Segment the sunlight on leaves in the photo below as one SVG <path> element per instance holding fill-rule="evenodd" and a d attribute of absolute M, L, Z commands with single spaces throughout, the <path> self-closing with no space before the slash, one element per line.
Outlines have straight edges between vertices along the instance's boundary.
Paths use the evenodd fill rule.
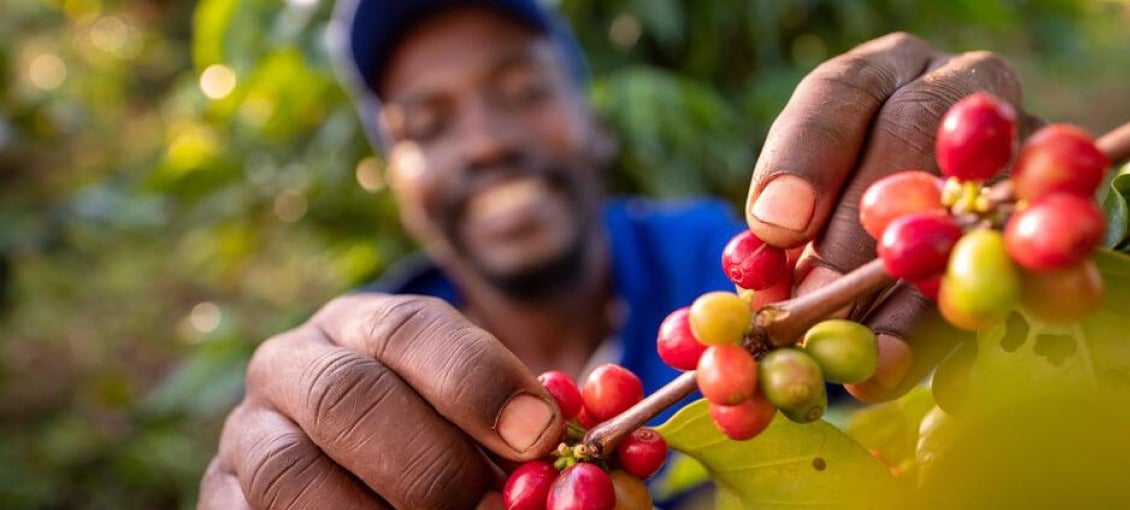
<path fill-rule="evenodd" d="M 814 508 L 895 508 L 903 495 L 903 485 L 890 474 L 887 468 L 850 437 L 826 422 L 820 421 L 809 424 L 796 424 L 779 415 L 761 435 L 749 441 L 734 442 L 720 433 L 708 415 L 708 402 L 700 400 L 684 408 L 658 429 L 667 440 L 670 447 L 700 461 L 711 474 L 717 486 L 719 508 L 751 508 L 764 509 L 805 507 Z"/>

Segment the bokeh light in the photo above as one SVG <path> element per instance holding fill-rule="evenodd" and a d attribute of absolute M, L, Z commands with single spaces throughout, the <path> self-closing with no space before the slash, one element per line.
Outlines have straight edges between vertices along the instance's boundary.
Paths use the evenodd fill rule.
<path fill-rule="evenodd" d="M 237 79 L 233 70 L 226 66 L 219 64 L 215 64 L 206 68 L 200 77 L 199 82 L 200 89 L 208 99 L 218 100 L 227 97 L 235 88 L 237 83 Z"/>
<path fill-rule="evenodd" d="M 62 58 L 53 53 L 45 53 L 34 58 L 31 63 L 28 70 L 28 80 L 34 86 L 43 90 L 54 90 L 61 86 L 66 79 L 68 70 L 66 65 Z"/>
<path fill-rule="evenodd" d="M 220 325 L 222 318 L 222 312 L 219 306 L 212 302 L 201 302 L 194 306 L 189 316 L 189 321 L 193 329 L 197 332 L 203 334 L 210 333 L 216 330 Z"/>
<path fill-rule="evenodd" d="M 609 31 L 609 38 L 616 46 L 622 49 L 628 49 L 635 45 L 639 40 L 642 34 L 642 25 L 640 19 L 636 16 L 630 13 L 623 13 L 616 17 L 611 24 Z"/>
<path fill-rule="evenodd" d="M 276 195 L 273 208 L 276 215 L 279 220 L 285 223 L 294 223 L 301 219 L 306 213 L 308 209 L 308 202 L 306 196 L 297 190 L 289 189 L 281 192 Z"/>
<path fill-rule="evenodd" d="M 371 193 L 376 193 L 387 187 L 383 177 L 383 164 L 375 157 L 368 157 L 361 160 L 358 164 L 355 171 L 355 177 L 358 183 L 362 188 Z"/>

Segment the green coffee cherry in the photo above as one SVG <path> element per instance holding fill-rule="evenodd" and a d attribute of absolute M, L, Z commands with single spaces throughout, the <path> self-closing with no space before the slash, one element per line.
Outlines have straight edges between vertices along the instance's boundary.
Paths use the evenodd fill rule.
<path fill-rule="evenodd" d="M 968 330 L 981 330 L 1003 321 L 1019 301 L 1021 286 L 1019 272 L 1007 253 L 1002 235 L 996 231 L 985 229 L 978 229 L 965 234 L 956 244 L 951 254 L 946 273 L 941 282 L 938 301 L 939 309 L 944 317 L 953 325 Z"/>
<path fill-rule="evenodd" d="M 827 397 L 820 368 L 814 359 L 800 350 L 789 348 L 782 348 L 769 353 L 758 363 L 759 387 L 768 401 L 780 409 L 785 416 L 794 422 L 807 423 L 819 419 L 827 407 Z"/>
<path fill-rule="evenodd" d="M 878 352 L 876 336 L 870 329 L 858 323 L 847 320 L 826 320 L 814 326 L 807 331 L 802 344 L 804 351 L 817 362 L 825 379 L 831 383 L 846 384 L 860 383 L 871 377 L 878 365 Z"/>

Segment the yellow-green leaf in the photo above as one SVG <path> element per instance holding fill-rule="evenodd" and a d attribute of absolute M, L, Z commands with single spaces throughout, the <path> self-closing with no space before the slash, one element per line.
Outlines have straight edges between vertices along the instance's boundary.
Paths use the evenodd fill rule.
<path fill-rule="evenodd" d="M 1130 429 L 1130 281 L 1130 256 L 1103 250 L 1093 256 L 1103 276 L 1106 291 L 1101 309 L 1077 324 L 1051 325 L 1014 317 L 1006 323 L 979 334 L 975 342 L 976 355 L 968 361 L 967 375 L 961 383 L 962 405 L 955 407 L 938 436 L 923 434 L 928 444 L 920 444 L 919 461 L 929 460 L 919 472 L 922 490 L 919 500 L 930 503 L 924 508 L 994 509 L 1122 508 L 1130 498 L 1130 488 L 1123 479 L 1130 466 L 1130 445 L 1125 432 Z"/>
<path fill-rule="evenodd" d="M 703 399 L 687 406 L 658 428 L 671 448 L 697 459 L 710 473 L 718 489 L 717 504 L 719 508 L 775 509 L 782 508 L 827 508 L 862 509 L 901 508 L 905 486 L 891 475 L 887 467 L 868 453 L 864 448 L 837 428 L 824 421 L 798 425 L 779 415 L 763 433 L 751 440 L 740 442 L 729 440 L 716 428 L 708 414 L 708 403 Z"/>

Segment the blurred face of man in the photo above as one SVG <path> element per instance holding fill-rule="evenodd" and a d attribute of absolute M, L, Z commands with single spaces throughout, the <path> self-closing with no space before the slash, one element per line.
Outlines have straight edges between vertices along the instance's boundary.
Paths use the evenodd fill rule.
<path fill-rule="evenodd" d="M 441 265 L 467 270 L 493 286 L 515 297 L 530 298 L 548 294 L 579 280 L 589 250 L 598 248 L 600 186 L 595 151 L 598 129 L 548 38 L 520 23 L 485 9 L 460 9 L 431 18 L 409 32 L 397 46 L 379 83 L 385 105 L 381 121 L 394 142 L 389 156 L 391 181 L 398 195 L 405 225 Z"/>

